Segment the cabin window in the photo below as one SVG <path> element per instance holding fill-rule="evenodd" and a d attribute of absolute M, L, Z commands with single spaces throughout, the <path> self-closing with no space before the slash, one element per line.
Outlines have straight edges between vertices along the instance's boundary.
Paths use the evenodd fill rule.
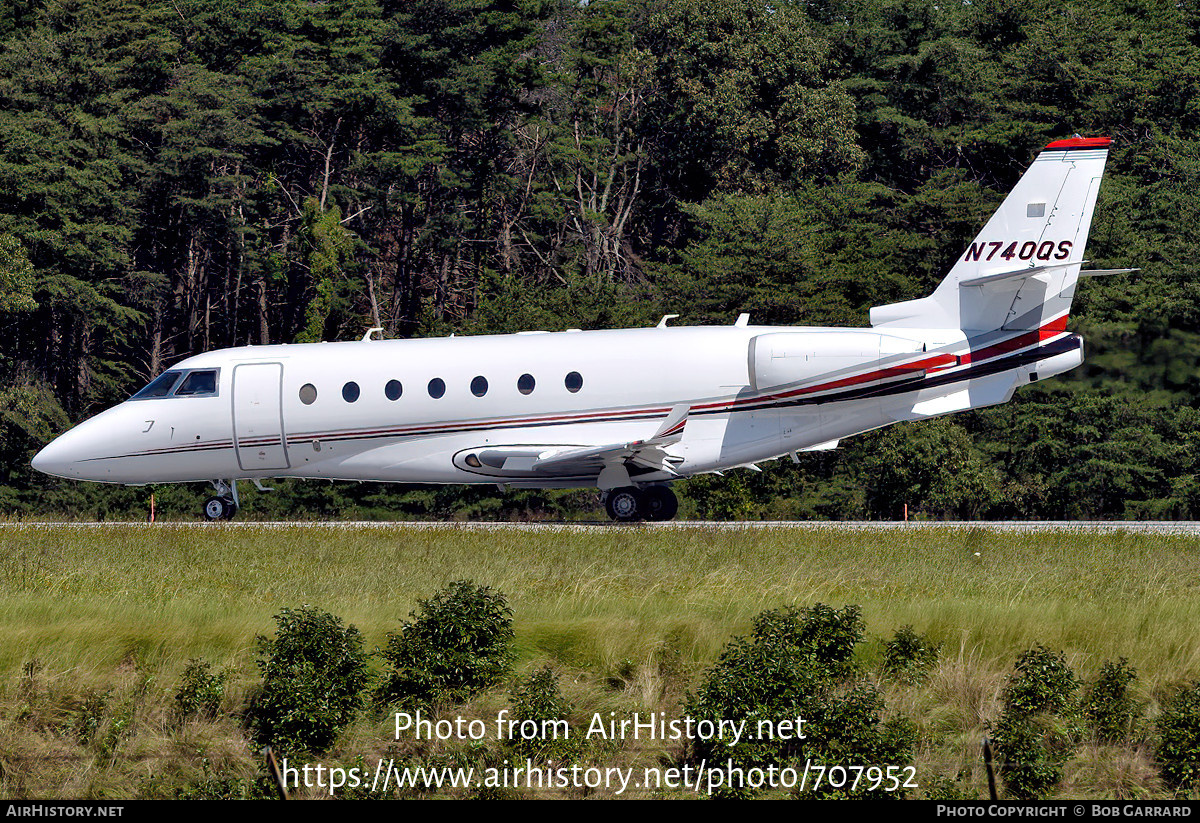
<path fill-rule="evenodd" d="M 517 385 L 518 390 L 521 394 L 526 395 L 531 394 L 535 388 L 536 382 L 534 378 L 531 374 L 522 374 L 518 380 Z"/>
<path fill-rule="evenodd" d="M 581 390 L 583 383 L 583 379 L 580 373 L 572 371 L 568 374 L 564 381 L 565 386 L 569 392 L 575 393 Z"/>
<path fill-rule="evenodd" d="M 147 399 L 164 397 L 169 394 L 182 375 L 180 371 L 168 371 L 158 377 L 129 399 Z"/>
<path fill-rule="evenodd" d="M 441 398 L 444 395 L 446 388 L 445 382 L 439 378 L 434 378 L 428 382 L 428 392 L 430 396 L 435 399 Z"/>
<path fill-rule="evenodd" d="M 197 370 L 189 372 L 175 392 L 175 396 L 215 396 L 217 392 L 217 370 Z"/>
<path fill-rule="evenodd" d="M 470 387 L 473 394 L 477 397 L 482 397 L 487 393 L 488 387 L 488 382 L 484 376 L 476 376 L 471 382 Z"/>
<path fill-rule="evenodd" d="M 310 405 L 314 403 L 317 398 L 317 390 L 313 384 L 304 384 L 299 391 L 299 398 L 302 403 L 306 405 Z"/>
<path fill-rule="evenodd" d="M 342 395 L 344 400 L 349 403 L 355 402 L 359 399 L 360 393 L 360 389 L 357 383 L 352 381 L 345 383 L 342 389 Z"/>
<path fill-rule="evenodd" d="M 394 379 L 389 381 L 385 386 L 385 395 L 389 401 L 395 401 L 399 399 L 404 391 L 400 381 Z"/>

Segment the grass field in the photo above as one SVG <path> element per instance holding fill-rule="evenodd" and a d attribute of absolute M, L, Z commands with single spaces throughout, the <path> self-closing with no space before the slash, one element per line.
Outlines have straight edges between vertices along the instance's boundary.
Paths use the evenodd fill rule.
<path fill-rule="evenodd" d="M 0 525 L 0 766 L 0 790 L 44 796 L 133 796 L 164 771 L 153 764 L 185 749 L 219 751 L 228 769 L 247 771 L 251 758 L 236 722 L 238 701 L 255 680 L 254 637 L 274 632 L 273 616 L 286 606 L 315 605 L 359 627 L 373 648 L 425 598 L 455 579 L 469 579 L 504 592 L 513 611 L 520 672 L 546 661 L 574 674 L 565 690 L 579 706 L 643 706 L 668 711 L 732 636 L 746 632 L 755 613 L 786 605 L 860 605 L 869 635 L 858 656 L 868 673 L 877 669 L 884 642 L 907 624 L 943 643 L 942 660 L 921 690 L 885 690 L 889 705 L 915 719 L 924 734 L 918 765 L 978 791 L 984 784 L 976 750 L 1016 656 L 1037 642 L 1062 652 L 1081 679 L 1092 678 L 1104 661 L 1125 657 L 1140 675 L 1134 687 L 1153 715 L 1158 699 L 1173 686 L 1200 677 L 1200 538 L 1119 533 L 1008 533 L 930 528 L 881 533 L 833 529 L 690 530 L 478 531 L 463 528 L 41 527 Z M 1070 769 L 1062 791 L 1071 796 L 1126 796 L 1159 792 L 1149 765 L 1149 743 L 1133 741 L 1118 753 L 1090 750 Z M 179 674 L 188 659 L 200 657 L 235 672 L 226 720 L 174 729 L 165 719 Z M 104 724 L 123 711 L 126 719 L 104 764 L 66 732 L 95 695 L 107 695 Z M 376 729 L 366 720 L 343 745 L 371 748 Z M 669 657 L 683 674 L 676 683 L 664 682 L 662 662 Z M 165 770 L 185 777 L 199 767 L 180 762 Z M 145 753 L 137 768 L 111 754 Z M 60 766 L 42 767 L 37 758 L 62 755 Z"/>

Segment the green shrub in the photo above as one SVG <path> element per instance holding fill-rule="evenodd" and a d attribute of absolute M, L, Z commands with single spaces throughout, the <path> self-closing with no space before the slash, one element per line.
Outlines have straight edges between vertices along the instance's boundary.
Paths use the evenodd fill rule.
<path fill-rule="evenodd" d="M 810 654 L 805 650 L 777 636 L 752 636 L 748 638 L 735 638 L 726 645 L 714 666 L 709 669 L 696 693 L 689 697 L 686 714 L 697 721 L 708 720 L 714 722 L 759 719 L 774 721 L 799 716 L 808 717 L 822 690 L 821 678 Z M 725 745 L 726 741 L 698 739 L 692 742 L 693 761 L 719 762 L 727 753 L 738 765 L 762 767 L 802 752 L 800 742 L 788 747 L 775 740 L 756 740 L 749 737 L 730 747 Z"/>
<path fill-rule="evenodd" d="M 121 743 L 127 736 L 133 720 L 134 704 L 131 700 L 114 701 L 112 688 L 103 691 L 89 690 L 71 722 L 70 729 L 78 743 L 91 748 L 99 758 L 109 758 L 115 753 Z"/>
<path fill-rule="evenodd" d="M 382 699 L 424 705 L 443 699 L 459 701 L 499 683 L 509 672 L 513 655 L 511 648 L 513 637 L 511 612 L 503 595 L 487 587 L 479 587 L 468 581 L 455 581 L 428 600 L 419 601 L 420 611 L 411 613 L 412 621 L 404 623 L 399 633 L 389 633 L 383 657 L 393 667 L 381 690 Z"/>
<path fill-rule="evenodd" d="M 884 673 L 894 678 L 911 682 L 918 682 L 928 677 L 929 671 L 937 662 L 941 648 L 940 644 L 935 644 L 926 636 L 917 634 L 911 625 L 902 627 L 886 645 L 883 664 Z"/>
<path fill-rule="evenodd" d="M 73 718 L 72 730 L 77 741 L 82 745 L 87 745 L 93 742 L 108 712 L 109 702 L 113 691 L 109 689 L 102 693 L 97 691 L 89 691 L 86 695 L 81 706 Z"/>
<path fill-rule="evenodd" d="M 1165 783 L 1172 788 L 1186 790 L 1195 787 L 1200 779 L 1200 680 L 1165 701 L 1157 721 L 1159 741 L 1156 757 L 1161 775 Z"/>
<path fill-rule="evenodd" d="M 1084 717 L 1096 739 L 1106 743 L 1113 743 L 1125 739 L 1134 731 L 1140 708 L 1131 695 L 1129 687 L 1136 678 L 1136 672 L 1123 657 L 1115 663 L 1108 661 L 1104 663 L 1096 680 L 1087 691 L 1082 708 Z"/>
<path fill-rule="evenodd" d="M 810 717 L 806 732 L 810 740 L 806 742 L 805 755 L 813 764 L 829 766 L 903 766 L 910 762 L 917 735 L 916 726 L 902 716 L 883 721 L 884 702 L 875 687 L 867 681 L 824 690 L 821 695 L 821 705 L 809 710 Z M 887 781 L 872 791 L 869 781 L 856 787 L 851 784 L 837 786 L 830 780 L 802 791 L 797 787 L 795 794 L 798 798 L 844 799 L 857 798 L 898 799 L 907 796 L 907 790 L 903 785 L 912 775 L 899 774 L 900 786 L 893 791 L 886 791 Z"/>
<path fill-rule="evenodd" d="M 229 677 L 229 672 L 211 673 L 209 662 L 193 658 L 186 664 L 182 677 L 182 682 L 175 695 L 175 707 L 177 717 L 184 718 L 196 716 L 215 717 L 224 697 L 225 686 Z"/>
<path fill-rule="evenodd" d="M 1039 713 L 1049 713 L 1067 716 L 1078 712 L 1077 695 L 1079 683 L 1062 654 L 1056 654 L 1039 644 L 1019 656 L 1015 666 L 1016 672 L 1009 682 L 1004 694 L 1005 712 L 1021 716 L 1027 716 Z"/>
<path fill-rule="evenodd" d="M 843 673 L 844 667 L 849 666 L 855 648 L 862 639 L 865 626 L 858 606 L 848 604 L 840 611 L 819 603 L 809 608 L 774 610 L 761 613 L 754 620 L 754 633 L 756 637 L 778 636 L 783 640 L 807 652 L 817 666 L 828 674 Z"/>
<path fill-rule="evenodd" d="M 993 740 L 996 756 L 1000 762 L 999 769 L 1009 795 L 1021 799 L 1034 799 L 1046 796 L 1062 779 L 1064 766 L 1075 750 L 1070 730 L 1050 715 L 1042 714 L 1027 716 L 1004 714 L 993 730 Z"/>
<path fill-rule="evenodd" d="M 1039 645 L 1022 654 L 1014 666 L 1016 670 L 1004 692 L 1004 710 L 992 733 L 996 756 L 1000 762 L 1000 773 L 1011 796 L 1029 800 L 1044 796 L 1061 780 L 1064 766 L 1073 754 L 1079 731 L 1078 681 L 1063 657 Z"/>
<path fill-rule="evenodd" d="M 259 667 L 263 675 L 263 683 L 251 706 L 250 717 L 258 742 L 272 744 L 283 753 L 323 752 L 331 746 L 338 732 L 352 720 L 361 702 L 368 675 L 366 656 L 359 631 L 353 626 L 343 627 L 339 618 L 313 607 L 305 606 L 299 609 L 285 609 L 275 617 L 278 627 L 275 639 L 258 637 Z"/>
<path fill-rule="evenodd" d="M 569 735 L 568 722 L 573 709 L 561 694 L 558 677 L 550 666 L 546 665 L 515 686 L 510 697 L 511 719 L 515 724 L 514 733 L 507 743 L 518 755 L 561 761 L 575 756 L 578 751 L 577 741 Z"/>
<path fill-rule="evenodd" d="M 883 703 L 873 685 L 853 680 L 849 662 L 863 630 L 857 607 L 849 606 L 840 612 L 819 604 L 810 609 L 766 611 L 755 618 L 750 638 L 734 638 L 722 651 L 716 664 L 709 669 L 696 693 L 688 698 L 686 712 L 694 720 L 745 722 L 743 737 L 734 745 L 729 738 L 694 739 L 689 756 L 692 762 L 727 763 L 745 771 L 804 760 L 841 766 L 902 765 L 910 760 L 914 728 L 903 720 L 881 723 Z M 802 717 L 804 739 L 798 739 L 793 725 L 792 732 L 758 735 L 759 723 L 771 723 L 763 730 L 780 730 L 783 720 L 793 724 Z M 738 797 L 754 794 L 750 786 L 736 783 L 720 787 L 717 796 Z M 814 794 L 828 797 L 828 789 Z M 862 789 L 855 796 L 869 796 Z"/>

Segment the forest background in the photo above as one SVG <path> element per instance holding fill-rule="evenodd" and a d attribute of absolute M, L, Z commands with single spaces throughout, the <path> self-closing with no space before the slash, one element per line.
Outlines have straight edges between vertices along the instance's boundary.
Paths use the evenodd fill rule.
<path fill-rule="evenodd" d="M 685 514 L 702 517 L 837 518 L 977 518 L 1200 518 L 1200 260 L 1200 6 L 1152 0 L 867 0 L 589 0 L 5 0 L 0 5 L 0 513 L 12 516 L 143 517 L 149 490 L 168 513 L 193 517 L 205 488 L 123 489 L 44 478 L 28 467 L 34 451 L 73 423 L 123 399 L 179 358 L 230 345 L 357 339 L 371 325 L 393 337 L 652 325 L 669 312 L 688 324 L 728 324 L 743 310 L 758 324 L 866 325 L 868 307 L 925 295 L 938 282 L 1043 144 L 1076 134 L 1114 138 L 1086 256 L 1096 268 L 1138 266 L 1138 274 L 1082 283 L 1069 328 L 1085 336 L 1087 363 L 1065 376 L 1024 388 L 1006 406 L 882 430 L 843 442 L 840 450 L 679 483 Z M 597 512 L 599 493 L 283 482 L 273 495 L 254 495 L 249 514 L 261 516 L 448 517 L 557 517 Z"/>

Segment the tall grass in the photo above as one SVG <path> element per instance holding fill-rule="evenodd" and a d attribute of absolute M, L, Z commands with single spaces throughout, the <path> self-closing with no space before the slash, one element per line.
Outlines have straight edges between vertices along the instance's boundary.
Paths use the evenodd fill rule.
<path fill-rule="evenodd" d="M 453 579 L 470 579 L 506 593 L 516 616 L 520 652 L 529 657 L 545 652 L 571 663 L 593 667 L 651 654 L 670 636 L 690 660 L 707 661 L 760 610 L 791 604 L 859 604 L 872 634 L 887 635 L 908 623 L 955 648 L 963 642 L 986 656 L 1009 655 L 1037 642 L 1066 650 L 1086 672 L 1121 655 L 1152 677 L 1173 681 L 1200 674 L 1200 540 L 1187 536 L 1062 532 L 1018 534 L 932 528 L 883 533 L 824 529 L 705 530 L 479 531 L 463 528 L 117 527 L 93 528 L 0 526 L 0 672 L 12 676 L 33 656 L 76 666 L 108 666 L 133 654 L 144 660 L 179 661 L 199 655 L 229 660 L 243 655 L 256 634 L 271 630 L 271 616 L 284 607 L 312 603 L 358 625 L 370 640 L 379 641 L 424 598 Z"/>
<path fill-rule="evenodd" d="M 362 630 L 368 647 L 380 645 L 418 603 L 454 579 L 468 579 L 504 592 L 513 611 L 521 669 L 548 660 L 581 674 L 573 683 L 576 705 L 605 707 L 618 697 L 668 711 L 693 676 L 762 610 L 787 605 L 858 604 L 866 620 L 869 642 L 859 651 L 869 668 L 897 627 L 908 624 L 943 644 L 942 661 L 922 689 L 887 691 L 889 705 L 918 719 L 930 744 L 921 756 L 926 767 L 942 774 L 969 773 L 968 783 L 982 785 L 977 747 L 1014 659 L 1036 642 L 1065 652 L 1076 673 L 1090 679 L 1105 660 L 1126 657 L 1139 672 L 1138 695 L 1151 702 L 1168 685 L 1200 677 L 1200 539 L 1186 536 L 1083 532 L 1005 533 L 932 527 L 882 533 L 836 529 L 673 530 L 630 528 L 520 531 L 440 527 L 107 526 L 96 527 L 0 525 L 0 716 L 0 749 L 50 753 L 60 750 L 91 699 L 108 694 L 105 724 L 125 715 L 140 724 L 135 744 L 163 756 L 202 749 L 232 768 L 251 771 L 235 721 L 170 730 L 164 718 L 185 662 L 198 656 L 235 672 L 227 702 L 234 706 L 255 681 L 254 637 L 274 631 L 273 614 L 307 603 L 333 613 Z M 1129 765 L 1114 772 L 1093 764 L 1071 780 L 1112 783 L 1127 797 L 1145 767 L 1144 755 L 1128 755 Z M 55 795 L 78 796 L 94 790 L 95 762 L 47 779 Z M 370 726 L 354 733 L 363 742 L 377 736 Z M 199 765 L 179 766 L 194 777 Z"/>

